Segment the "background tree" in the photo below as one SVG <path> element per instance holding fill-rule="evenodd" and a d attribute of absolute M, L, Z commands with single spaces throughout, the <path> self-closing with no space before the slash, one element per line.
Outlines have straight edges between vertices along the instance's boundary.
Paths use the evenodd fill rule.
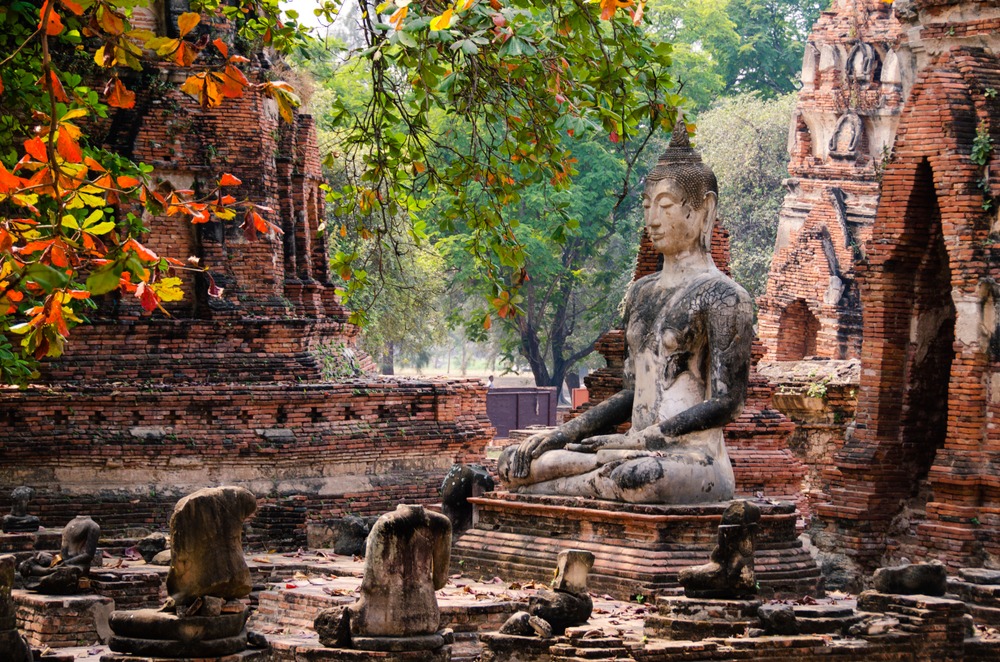
<path fill-rule="evenodd" d="M 755 92 L 724 99 L 714 108 L 699 117 L 696 143 L 705 161 L 712 167 L 718 178 L 720 190 L 719 218 L 730 233 L 731 265 L 734 279 L 746 288 L 754 299 L 764 294 L 776 236 L 778 215 L 786 190 L 780 183 L 788 176 L 787 167 L 789 158 L 787 147 L 789 121 L 797 98 L 797 94 L 789 94 L 768 100 Z"/>
<path fill-rule="evenodd" d="M 507 364 L 527 362 L 537 386 L 561 386 L 568 375 L 572 387 L 579 386 L 573 367 L 592 352 L 597 336 L 613 327 L 619 317 L 618 304 L 630 279 L 637 248 L 641 220 L 639 194 L 634 185 L 644 172 L 629 172 L 615 143 L 597 137 L 573 143 L 573 152 L 579 172 L 570 186 L 556 190 L 546 183 L 526 188 L 517 207 L 511 210 L 509 220 L 520 229 L 526 249 L 525 277 L 515 298 L 494 303 L 521 308 L 523 315 L 502 314 L 497 329 Z M 468 241 L 464 235 L 457 234 L 441 243 L 459 249 L 446 252 L 457 283 L 470 295 L 482 287 L 472 276 L 476 265 L 460 247 Z M 624 176 L 632 177 L 631 193 L 619 203 L 620 182 Z"/>

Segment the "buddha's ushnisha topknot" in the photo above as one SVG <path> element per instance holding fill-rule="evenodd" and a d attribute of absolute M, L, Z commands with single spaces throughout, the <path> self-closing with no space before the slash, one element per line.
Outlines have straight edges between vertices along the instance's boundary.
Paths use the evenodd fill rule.
<path fill-rule="evenodd" d="M 686 124 L 679 112 L 670 143 L 659 158 L 657 164 L 647 176 L 645 186 L 647 191 L 658 182 L 664 179 L 671 179 L 677 182 L 684 193 L 691 208 L 697 210 L 701 208 L 705 197 L 710 190 L 718 194 L 717 181 L 713 171 L 702 160 L 700 154 L 691 147 Z"/>

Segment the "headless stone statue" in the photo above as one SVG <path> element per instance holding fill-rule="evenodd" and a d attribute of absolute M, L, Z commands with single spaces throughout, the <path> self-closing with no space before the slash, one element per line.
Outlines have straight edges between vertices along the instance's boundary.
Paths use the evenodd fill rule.
<path fill-rule="evenodd" d="M 40 523 L 39 517 L 27 514 L 27 505 L 34 496 L 34 489 L 22 486 L 14 489 L 11 494 L 12 504 L 12 512 L 2 518 L 2 532 L 9 533 L 34 532 L 39 529 Z"/>
<path fill-rule="evenodd" d="M 46 553 L 39 553 L 21 563 L 18 569 L 26 588 L 43 594 L 62 595 L 76 593 L 80 578 L 88 576 L 92 562 L 96 553 L 100 535 L 100 526 L 87 516 L 76 516 L 63 530 L 60 554 L 58 560 Z"/>
<path fill-rule="evenodd" d="M 364 576 L 360 589 L 361 597 L 351 608 L 351 633 L 356 637 L 403 637 L 434 634 L 439 630 L 440 615 L 435 592 L 446 584 L 451 551 L 451 524 L 447 518 L 418 506 L 399 505 L 396 510 L 381 517 L 372 528 L 367 542 Z"/>
<path fill-rule="evenodd" d="M 168 594 L 174 606 L 186 606 L 203 596 L 211 596 L 228 600 L 245 597 L 252 588 L 251 576 L 242 552 L 242 530 L 244 520 L 256 510 L 256 500 L 253 494 L 244 488 L 227 486 L 199 490 L 181 499 L 176 505 L 169 524 L 170 530 L 171 564 L 166 584 Z"/>
<path fill-rule="evenodd" d="M 361 596 L 355 604 L 321 611 L 314 623 L 321 645 L 331 648 L 383 651 L 449 650 L 441 648 L 454 640 L 452 630 L 438 630 L 441 618 L 435 592 L 446 585 L 451 546 L 451 524 L 448 518 L 419 506 L 399 505 L 396 510 L 379 518 L 372 527 L 367 540 L 364 575 L 360 590 Z"/>
<path fill-rule="evenodd" d="M 646 180 L 643 197 L 646 225 L 654 247 L 664 256 L 663 270 L 634 281 L 625 299 L 624 324 L 627 342 L 623 390 L 554 430 L 542 432 L 504 450 L 498 462 L 498 474 L 512 492 L 588 497 L 635 503 L 684 504 L 726 501 L 733 497 L 736 483 L 723 440 L 723 427 L 740 416 L 746 396 L 753 334 L 751 301 L 747 292 L 717 269 L 709 251 L 717 207 L 717 184 L 714 174 L 689 145 L 685 124 L 679 120 L 670 145 Z M 625 434 L 605 434 L 630 419 L 632 428 Z"/>
<path fill-rule="evenodd" d="M 161 610 L 147 609 L 112 612 L 109 622 L 113 635 L 108 643 L 112 651 L 154 658 L 217 658 L 238 653 L 247 647 L 246 608 L 239 600 L 249 594 L 252 586 L 250 573 L 243 556 L 241 539 L 244 520 L 256 510 L 256 500 L 253 494 L 244 488 L 228 486 L 198 490 L 177 502 L 170 520 L 171 565 L 167 578 L 168 601 Z"/>

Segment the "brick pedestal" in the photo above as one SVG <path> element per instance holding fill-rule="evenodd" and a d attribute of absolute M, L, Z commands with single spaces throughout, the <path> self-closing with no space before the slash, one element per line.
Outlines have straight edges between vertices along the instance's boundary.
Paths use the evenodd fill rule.
<path fill-rule="evenodd" d="M 49 647 L 56 648 L 95 644 L 108 639 L 110 635 L 108 619 L 115 606 L 112 599 L 97 595 L 57 596 L 42 595 L 16 590 L 11 593 L 15 606 L 17 623 L 29 645 L 39 648 Z"/>
<path fill-rule="evenodd" d="M 597 557 L 587 580 L 591 589 L 625 599 L 637 594 L 650 595 L 659 592 L 678 592 L 677 574 L 682 568 L 706 562 L 717 541 L 718 526 L 728 502 L 693 506 L 637 505 L 579 498 L 490 493 L 483 497 L 470 499 L 475 505 L 478 523 L 455 542 L 452 554 L 452 571 L 471 576 L 499 576 L 507 580 L 547 580 L 553 575 L 557 554 L 564 549 L 585 549 Z M 810 554 L 803 549 L 795 531 L 796 511 L 792 503 L 763 504 L 755 568 L 763 597 L 814 595 L 821 591 L 821 574 Z"/>

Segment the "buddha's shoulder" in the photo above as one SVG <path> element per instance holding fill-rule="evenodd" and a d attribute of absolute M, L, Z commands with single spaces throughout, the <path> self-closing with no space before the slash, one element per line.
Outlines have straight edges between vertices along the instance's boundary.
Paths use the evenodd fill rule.
<path fill-rule="evenodd" d="M 684 298 L 702 305 L 727 305 L 736 306 L 751 305 L 751 298 L 748 292 L 740 285 L 717 269 L 712 269 L 705 273 L 694 277 L 681 288 L 685 290 Z M 659 271 L 645 276 L 633 282 L 627 295 L 627 299 L 634 299 L 644 294 L 659 290 Z"/>

